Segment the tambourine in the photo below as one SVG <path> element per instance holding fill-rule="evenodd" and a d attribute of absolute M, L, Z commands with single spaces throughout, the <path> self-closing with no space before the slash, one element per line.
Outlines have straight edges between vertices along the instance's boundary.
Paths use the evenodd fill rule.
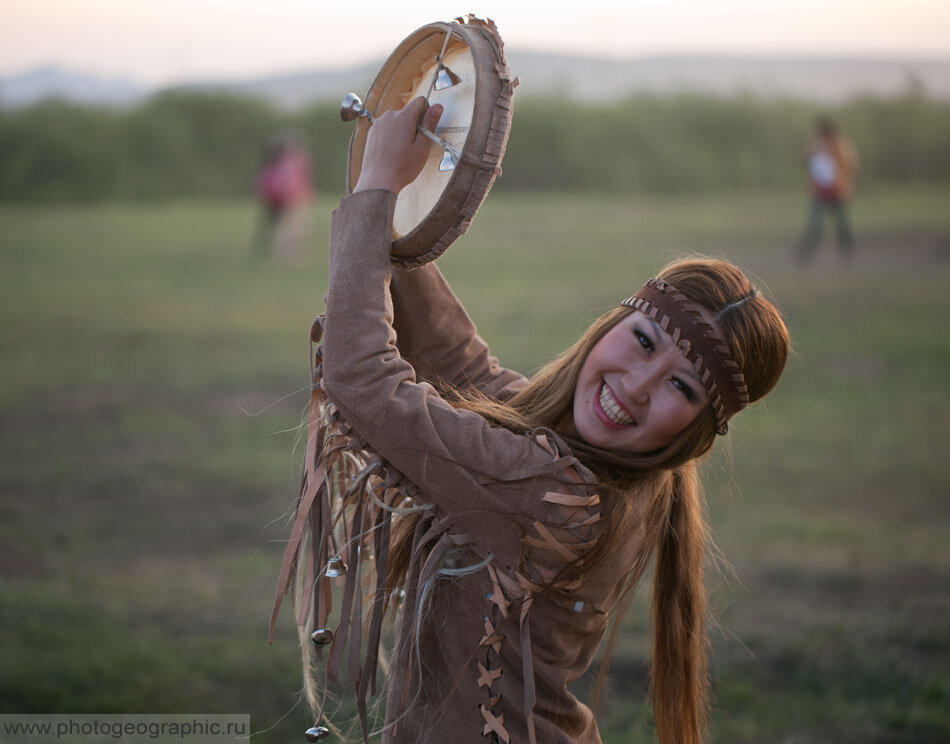
<path fill-rule="evenodd" d="M 394 210 L 392 261 L 406 269 L 422 265 L 440 256 L 468 227 L 500 171 L 511 124 L 513 91 L 519 81 L 511 76 L 495 24 L 468 16 L 449 23 L 438 22 L 421 27 L 400 43 L 381 68 L 363 102 L 353 92 L 344 99 L 340 116 L 346 121 L 359 120 L 350 141 L 347 163 L 347 191 L 351 193 L 359 178 L 368 131 L 375 118 L 388 110 L 401 108 L 418 95 L 445 108 L 434 133 L 420 127 L 419 132 L 436 142 L 419 177 L 400 192 Z"/>

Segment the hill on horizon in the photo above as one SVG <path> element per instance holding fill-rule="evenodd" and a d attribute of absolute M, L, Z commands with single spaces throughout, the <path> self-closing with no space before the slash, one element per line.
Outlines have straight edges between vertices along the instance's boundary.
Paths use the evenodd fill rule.
<path fill-rule="evenodd" d="M 871 57 L 753 56 L 678 55 L 638 57 L 624 59 L 509 50 L 507 56 L 512 71 L 521 79 L 520 96 L 563 96 L 582 101 L 611 101 L 637 94 L 673 95 L 679 93 L 696 93 L 727 97 L 749 95 L 765 98 L 790 98 L 833 103 L 864 95 L 891 97 L 910 90 L 924 91 L 930 98 L 950 100 L 950 58 Z M 305 71 L 240 80 L 213 80 L 184 83 L 166 87 L 150 87 L 118 78 L 89 75 L 48 65 L 0 80 L 0 106 L 17 109 L 51 97 L 93 105 L 129 106 L 163 90 L 198 91 L 221 91 L 260 97 L 283 109 L 298 109 L 316 101 L 337 100 L 350 91 L 365 94 L 383 60 L 347 68 Z"/>

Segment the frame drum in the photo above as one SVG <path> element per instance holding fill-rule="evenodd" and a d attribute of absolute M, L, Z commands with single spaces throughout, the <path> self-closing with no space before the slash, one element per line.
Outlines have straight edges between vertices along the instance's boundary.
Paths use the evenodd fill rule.
<path fill-rule="evenodd" d="M 398 195 L 394 214 L 392 261 L 403 268 L 418 267 L 438 257 L 467 229 L 500 171 L 511 123 L 513 90 L 519 81 L 512 77 L 503 53 L 503 43 L 493 22 L 468 16 L 451 23 L 432 23 L 417 30 L 402 42 L 383 65 L 365 98 L 364 110 L 375 117 L 390 109 L 399 109 L 415 97 L 425 96 L 430 104 L 441 104 L 445 109 L 435 133 L 444 146 L 433 145 L 428 160 L 418 178 Z M 347 165 L 347 193 L 351 193 L 358 180 L 370 121 L 361 115 L 350 141 Z"/>

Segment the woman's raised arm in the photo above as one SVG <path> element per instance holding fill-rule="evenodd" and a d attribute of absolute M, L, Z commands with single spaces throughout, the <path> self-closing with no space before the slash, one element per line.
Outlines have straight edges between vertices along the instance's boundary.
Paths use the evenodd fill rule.
<path fill-rule="evenodd" d="M 428 382 L 437 387 L 476 388 L 493 397 L 506 400 L 527 382 L 521 374 L 500 367 L 477 332 L 474 324 L 440 272 L 432 263 L 417 270 L 391 269 L 391 288 L 396 344 L 403 358 L 413 366 L 419 380 Z M 368 137 L 363 167 L 353 193 L 368 190 L 388 190 L 395 194 L 415 179 L 423 167 L 431 147 L 428 140 L 415 134 L 417 121 L 430 130 L 435 130 L 443 109 L 437 104 L 426 110 L 424 98 L 416 98 L 399 111 L 388 111 L 375 121 Z"/>
<path fill-rule="evenodd" d="M 474 533 L 479 546 L 515 566 L 521 547 L 521 536 L 533 519 L 543 519 L 553 506 L 544 500 L 545 493 L 566 489 L 564 470 L 577 462 L 573 457 L 561 456 L 532 438 L 493 426 L 476 412 L 452 408 L 430 384 L 417 384 L 415 372 L 395 347 L 391 297 L 388 286 L 392 270 L 388 255 L 395 195 L 387 190 L 375 190 L 346 196 L 332 217 L 330 249 L 330 282 L 323 340 L 322 387 L 346 420 L 386 461 L 423 489 L 426 498 L 435 502 L 442 515 L 462 520 L 465 530 Z"/>
<path fill-rule="evenodd" d="M 494 398 L 506 400 L 526 383 L 526 378 L 517 372 L 501 367 L 495 357 L 491 356 L 487 344 L 478 334 L 475 326 L 442 274 L 433 262 L 418 269 L 408 270 L 393 268 L 391 285 L 396 343 L 403 358 L 413 366 L 419 380 L 428 382 L 439 388 L 447 386 L 463 389 L 474 387 Z"/>

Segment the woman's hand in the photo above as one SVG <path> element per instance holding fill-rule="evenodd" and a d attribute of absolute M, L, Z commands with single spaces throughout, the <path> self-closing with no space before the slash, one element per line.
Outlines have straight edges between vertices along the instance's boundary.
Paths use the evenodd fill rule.
<path fill-rule="evenodd" d="M 399 111 L 386 111 L 371 124 L 364 152 L 361 172 L 353 193 L 371 189 L 385 189 L 397 194 L 418 176 L 427 160 L 432 141 L 417 132 L 417 126 L 420 122 L 424 128 L 434 132 L 444 108 L 437 103 L 426 110 L 426 99 L 418 96 Z"/>

